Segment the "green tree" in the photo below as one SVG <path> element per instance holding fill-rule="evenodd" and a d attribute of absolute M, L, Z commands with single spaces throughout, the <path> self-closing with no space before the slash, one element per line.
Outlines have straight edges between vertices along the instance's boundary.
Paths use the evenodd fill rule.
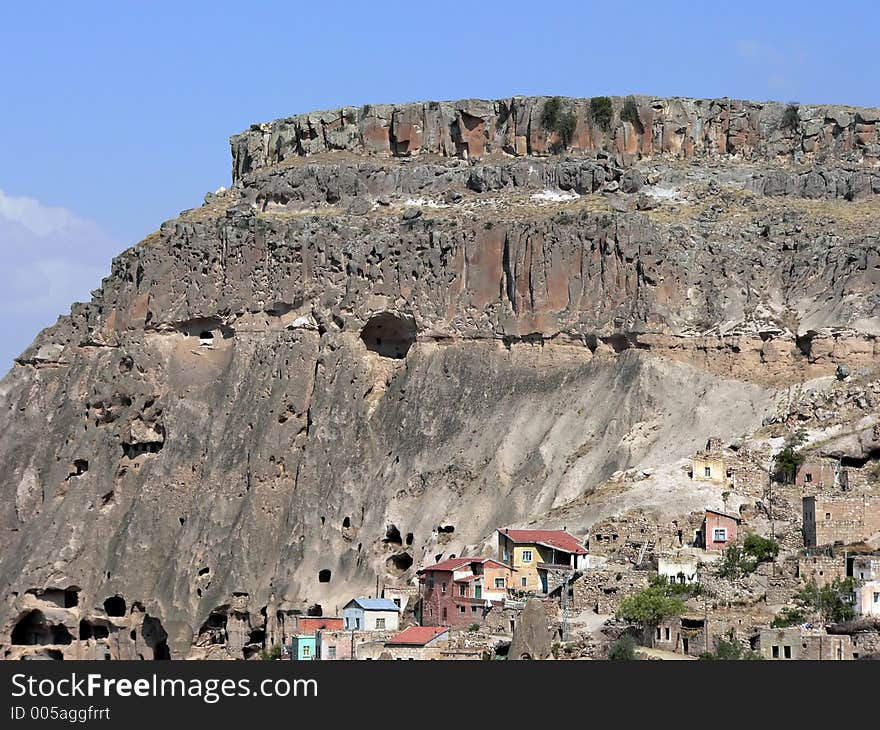
<path fill-rule="evenodd" d="M 555 96 L 547 100 L 542 111 L 541 122 L 544 129 L 555 133 L 559 136 L 561 147 L 565 148 L 572 142 L 576 128 L 577 120 L 573 111 L 565 107 L 562 97 Z"/>
<path fill-rule="evenodd" d="M 758 563 L 769 562 L 775 559 L 779 552 L 779 546 L 777 542 L 771 539 L 762 537 L 755 533 L 751 533 L 746 536 L 743 546 L 744 553 L 754 558 Z"/>
<path fill-rule="evenodd" d="M 268 649 L 262 649 L 259 656 L 261 660 L 280 660 L 282 652 L 280 645 L 274 645 Z"/>
<path fill-rule="evenodd" d="M 740 641 L 736 638 L 734 631 L 730 629 L 727 634 L 719 638 L 716 643 L 714 652 L 705 652 L 701 654 L 699 658 L 705 660 L 753 660 L 760 659 L 760 655 L 744 647 Z"/>
<path fill-rule="evenodd" d="M 623 634 L 609 647 L 608 660 L 625 661 L 637 660 L 638 656 L 635 651 L 636 643 L 635 639 L 628 634 Z"/>
<path fill-rule="evenodd" d="M 785 607 L 771 622 L 771 628 L 783 628 L 801 624 L 805 622 L 805 617 L 804 612 L 801 608 L 791 607 Z"/>
<path fill-rule="evenodd" d="M 731 579 L 735 579 L 753 572 L 757 566 L 757 560 L 745 552 L 743 548 L 737 545 L 730 545 L 725 550 L 716 573 L 719 577 Z"/>
<path fill-rule="evenodd" d="M 806 458 L 800 447 L 806 440 L 806 431 L 800 429 L 787 438 L 783 447 L 774 457 L 774 470 L 776 479 L 788 484 L 793 481 L 798 470 Z"/>
<path fill-rule="evenodd" d="M 851 601 L 851 596 L 855 587 L 855 580 L 851 577 L 844 579 L 836 578 L 830 583 L 819 588 L 813 579 L 796 596 L 796 600 L 800 606 L 812 609 L 819 612 L 825 621 L 836 623 L 851 620 L 854 616 L 854 611 Z"/>
<path fill-rule="evenodd" d="M 655 582 L 636 594 L 626 597 L 621 601 L 617 612 L 619 616 L 632 623 L 640 625 L 644 629 L 653 628 L 667 618 L 677 616 L 684 612 L 685 606 L 682 600 L 678 596 L 670 595 L 668 588 L 665 583 Z"/>

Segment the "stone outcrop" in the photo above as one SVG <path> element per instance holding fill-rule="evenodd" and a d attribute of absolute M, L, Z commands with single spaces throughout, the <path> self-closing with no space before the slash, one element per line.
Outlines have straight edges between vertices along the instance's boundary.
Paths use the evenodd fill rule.
<path fill-rule="evenodd" d="M 785 124 L 785 104 L 612 98 L 606 131 L 597 128 L 591 100 L 562 100 L 559 107 L 576 115 L 571 137 L 542 128 L 544 99 L 404 105 L 305 115 L 255 127 L 233 139 L 234 181 L 116 258 L 100 289 L 36 338 L 0 385 L 0 460 L 5 498 L 0 509 L 0 643 L 5 656 L 256 657 L 296 613 L 335 614 L 351 598 L 381 585 L 406 587 L 423 562 L 479 550 L 496 527 L 525 522 L 591 494 L 615 474 L 685 459 L 714 435 L 730 441 L 775 421 L 797 384 L 818 378 L 859 380 L 880 361 L 880 245 L 876 233 L 876 115 L 869 110 L 801 106 L 795 127 Z M 871 445 L 860 435 L 858 454 L 871 458 Z M 664 503 L 698 505 L 663 495 Z"/>

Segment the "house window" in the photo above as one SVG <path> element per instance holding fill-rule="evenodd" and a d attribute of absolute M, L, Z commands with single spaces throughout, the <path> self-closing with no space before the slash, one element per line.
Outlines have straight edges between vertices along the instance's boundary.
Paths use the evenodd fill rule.
<path fill-rule="evenodd" d="M 807 473 L 804 475 L 804 479 L 805 483 L 811 483 L 812 481 L 812 475 L 811 473 Z"/>
<path fill-rule="evenodd" d="M 496 589 L 504 589 L 505 587 L 505 579 L 503 578 L 495 578 L 494 581 L 494 585 Z"/>
<path fill-rule="evenodd" d="M 386 619 L 384 618 L 377 618 L 376 621 L 376 629 L 385 629 L 386 627 Z"/>
<path fill-rule="evenodd" d="M 401 605 L 401 599 L 397 598 L 392 599 L 393 602 L 398 608 L 399 609 Z"/>
<path fill-rule="evenodd" d="M 791 653 L 791 647 L 789 646 L 784 646 L 783 649 L 784 658 L 787 659 L 791 659 L 792 654 Z"/>
<path fill-rule="evenodd" d="M 521 579 L 521 583 L 522 587 L 526 587 L 527 585 L 527 579 L 526 577 L 522 577 Z"/>
<path fill-rule="evenodd" d="M 310 657 L 311 655 L 311 647 L 308 645 L 304 645 L 302 648 L 302 656 L 305 657 Z"/>
<path fill-rule="evenodd" d="M 331 659 L 336 659 L 336 646 L 328 646 L 328 658 Z"/>
<path fill-rule="evenodd" d="M 522 554 L 522 558 L 523 562 L 527 563 L 532 562 L 533 558 L 533 550 L 523 550 Z"/>
<path fill-rule="evenodd" d="M 880 603 L 880 592 L 874 592 L 873 595 L 873 602 L 876 603 Z"/>
<path fill-rule="evenodd" d="M 661 628 L 658 626 L 656 629 L 656 639 L 659 640 L 661 639 Z"/>
<path fill-rule="evenodd" d="M 444 581 L 441 585 L 441 592 L 442 594 L 446 594 L 447 590 L 447 583 L 445 582 Z"/>
<path fill-rule="evenodd" d="M 472 605 L 471 608 L 471 612 L 474 614 L 478 613 L 479 609 L 480 608 L 476 605 Z"/>
<path fill-rule="evenodd" d="M 461 604 L 458 608 L 460 614 L 465 614 L 466 612 L 466 607 L 462 605 Z"/>
<path fill-rule="evenodd" d="M 427 583 L 428 587 L 433 589 L 434 587 L 434 580 L 433 576 L 432 576 L 428 578 Z"/>
<path fill-rule="evenodd" d="M 773 647 L 772 645 L 772 658 L 777 659 L 779 658 L 779 646 L 774 645 Z"/>
<path fill-rule="evenodd" d="M 668 642 L 670 639 L 670 631 L 671 631 L 669 627 L 666 627 L 665 630 L 665 638 Z"/>
<path fill-rule="evenodd" d="M 831 514 L 830 512 L 826 512 L 825 514 L 825 518 L 826 520 L 830 520 L 831 518 Z"/>
<path fill-rule="evenodd" d="M 442 620 L 445 621 L 447 620 L 447 609 L 448 608 L 444 607 L 442 609 Z"/>
<path fill-rule="evenodd" d="M 459 586 L 459 595 L 463 597 L 467 595 L 467 586 L 463 584 Z"/>
<path fill-rule="evenodd" d="M 713 540 L 716 542 L 725 542 L 727 539 L 727 532 L 726 528 L 715 528 L 713 531 Z"/>
<path fill-rule="evenodd" d="M 711 467 L 707 466 L 705 467 L 704 468 L 704 476 L 707 477 L 711 477 Z"/>

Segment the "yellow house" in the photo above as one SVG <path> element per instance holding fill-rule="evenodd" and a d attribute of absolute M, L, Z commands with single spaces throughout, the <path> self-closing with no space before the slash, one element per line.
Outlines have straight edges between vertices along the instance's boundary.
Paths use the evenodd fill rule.
<path fill-rule="evenodd" d="M 568 569 L 575 570 L 585 566 L 587 551 L 575 537 L 563 530 L 517 530 L 500 529 L 498 533 L 499 544 L 498 559 L 512 566 L 515 572 L 515 581 L 510 589 L 518 591 L 547 593 L 548 589 L 548 572 Z"/>

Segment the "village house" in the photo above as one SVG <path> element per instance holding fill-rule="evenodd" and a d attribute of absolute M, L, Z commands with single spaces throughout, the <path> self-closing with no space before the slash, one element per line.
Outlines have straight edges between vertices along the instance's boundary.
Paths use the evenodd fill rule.
<path fill-rule="evenodd" d="M 516 529 L 500 529 L 498 533 L 500 561 L 511 566 L 515 574 L 515 585 L 510 588 L 524 592 L 537 592 L 546 593 L 552 589 L 550 582 L 554 573 L 564 573 L 585 569 L 587 562 L 587 550 L 576 538 L 564 530 Z"/>
<path fill-rule="evenodd" d="M 694 481 L 705 481 L 723 485 L 733 484 L 733 473 L 726 463 L 726 456 L 722 441 L 716 438 L 710 438 L 707 442 L 705 449 L 692 456 L 690 475 Z"/>
<path fill-rule="evenodd" d="M 704 616 L 693 614 L 679 616 L 666 619 L 653 628 L 653 636 L 647 637 L 652 648 L 694 656 L 698 656 L 706 650 L 706 622 Z"/>
<path fill-rule="evenodd" d="M 344 626 L 344 620 L 342 617 L 316 616 L 303 616 L 301 615 L 296 617 L 296 633 L 302 635 L 314 635 L 317 631 L 324 630 L 342 630 Z"/>
<path fill-rule="evenodd" d="M 399 608 L 392 600 L 383 598 L 368 598 L 360 597 L 351 600 L 343 609 L 344 628 L 350 630 L 380 631 L 384 630 L 395 631 L 399 629 Z"/>
<path fill-rule="evenodd" d="M 847 574 L 859 580 L 865 581 L 880 580 L 880 555 L 858 555 L 848 559 L 850 565 Z"/>
<path fill-rule="evenodd" d="M 850 495 L 807 496 L 802 499 L 803 519 L 803 534 L 805 547 L 813 547 L 827 545 L 856 543 L 870 538 L 880 531 L 880 495 Z"/>
<path fill-rule="evenodd" d="M 821 554 L 806 554 L 798 557 L 798 568 L 797 575 L 805 582 L 814 582 L 820 588 L 830 584 L 836 579 L 844 579 L 846 575 L 846 562 L 843 557 L 819 553 Z"/>
<path fill-rule="evenodd" d="M 382 658 L 398 660 L 423 660 L 440 659 L 443 651 L 449 643 L 449 627 L 443 626 L 415 626 L 407 629 L 385 642 Z"/>
<path fill-rule="evenodd" d="M 770 628 L 761 631 L 759 643 L 761 656 L 765 659 L 780 660 L 850 660 L 854 659 L 852 640 L 849 635 L 829 635 L 824 629 L 801 626 L 794 626 L 780 629 Z"/>
<path fill-rule="evenodd" d="M 699 560 L 697 556 L 685 553 L 679 553 L 675 554 L 663 555 L 658 556 L 658 574 L 667 578 L 668 583 L 691 584 L 698 582 L 698 570 Z"/>
<path fill-rule="evenodd" d="M 842 467 L 839 460 L 810 460 L 801 465 L 796 473 L 795 484 L 803 489 L 808 490 L 812 489 L 816 490 L 836 488 L 847 490 L 849 485 L 847 469 Z"/>
<path fill-rule="evenodd" d="M 317 631 L 316 636 L 316 649 L 318 658 L 323 661 L 355 660 L 364 658 L 373 655 L 372 645 L 381 646 L 394 632 L 338 630 L 340 631 Z"/>
<path fill-rule="evenodd" d="M 713 510 L 706 509 L 703 525 L 697 536 L 695 543 L 708 551 L 722 551 L 736 540 L 739 526 L 742 520 L 737 516 Z"/>
<path fill-rule="evenodd" d="M 880 617 L 880 580 L 867 580 L 856 585 L 853 597 L 853 607 L 857 616 L 864 617 Z"/>
<path fill-rule="evenodd" d="M 385 586 L 382 591 L 382 597 L 392 600 L 398 607 L 402 616 L 409 608 L 411 610 L 418 601 L 419 597 L 419 590 L 418 586 L 409 585 L 405 586 Z"/>
<path fill-rule="evenodd" d="M 424 626 L 462 626 L 479 623 L 493 604 L 498 605 L 503 604 L 511 584 L 513 572 L 509 566 L 491 558 L 461 557 L 446 560 L 418 571 L 419 579 L 423 587 L 420 623 Z"/>
<path fill-rule="evenodd" d="M 291 637 L 290 644 L 286 647 L 288 656 L 292 660 L 313 660 L 317 659 L 316 642 L 315 634 L 307 635 L 298 634 Z"/>

